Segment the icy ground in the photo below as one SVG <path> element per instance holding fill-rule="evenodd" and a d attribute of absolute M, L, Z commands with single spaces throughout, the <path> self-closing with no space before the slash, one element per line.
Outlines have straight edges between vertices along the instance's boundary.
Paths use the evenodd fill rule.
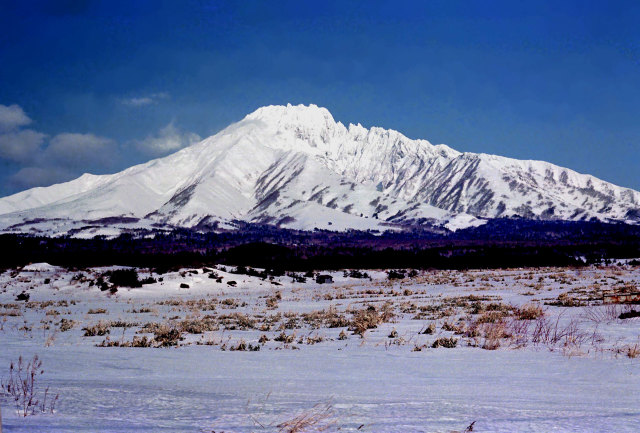
<path fill-rule="evenodd" d="M 631 265 L 569 269 L 546 268 L 499 271 L 425 271 L 404 279 L 388 280 L 385 271 L 367 271 L 372 279 L 357 279 L 333 271 L 334 283 L 293 282 L 291 276 L 278 276 L 272 280 L 226 272 L 231 268 L 181 270 L 160 275 L 140 269 L 139 278 L 154 277 L 158 282 L 131 289 L 120 287 L 115 294 L 100 290 L 94 282 L 110 268 L 66 270 L 39 263 L 20 270 L 8 270 L 0 275 L 0 377 L 6 377 L 10 361 L 40 355 L 45 372 L 38 381 L 60 395 L 54 413 L 20 417 L 9 399 L 1 401 L 3 432 L 257 432 L 286 431 L 277 426 L 321 405 L 328 410 L 322 424 L 330 431 L 397 432 L 461 432 L 475 420 L 473 432 L 565 431 L 582 432 L 640 432 L 640 318 L 618 319 L 630 307 L 601 305 L 603 292 L 631 292 L 638 289 L 640 268 Z M 181 331 L 173 347 L 96 347 L 109 342 L 126 345 L 143 336 L 159 339 L 158 326 Z M 358 336 L 356 323 L 367 313 L 379 319 Z M 431 347 L 439 338 L 456 339 L 456 348 Z M 107 335 L 85 336 L 85 330 L 101 323 Z M 539 306 L 542 317 L 524 317 L 525 306 Z M 30 295 L 29 302 L 15 300 L 22 292 Z M 243 343 L 260 351 L 236 350 Z M 433 323 L 433 334 L 422 333 Z M 534 330 L 549 330 L 545 338 Z"/>

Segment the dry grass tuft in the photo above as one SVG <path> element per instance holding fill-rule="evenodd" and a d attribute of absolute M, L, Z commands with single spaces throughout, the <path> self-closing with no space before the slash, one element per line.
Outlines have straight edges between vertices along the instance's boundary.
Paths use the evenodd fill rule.
<path fill-rule="evenodd" d="M 450 338 L 443 338 L 445 337 L 436 339 L 432 345 L 432 348 L 444 347 L 445 348 L 455 348 L 457 345 L 458 339 L 452 337 Z"/>
<path fill-rule="evenodd" d="M 364 309 L 352 311 L 353 317 L 349 325 L 349 330 L 358 335 L 364 338 L 364 334 L 367 330 L 376 328 L 379 324 L 391 321 L 395 318 L 392 304 L 388 302 L 379 307 L 371 305 Z"/>
<path fill-rule="evenodd" d="M 99 336 L 103 336 L 110 333 L 110 322 L 101 321 L 97 323 L 97 324 L 83 328 L 85 337 Z"/>
<path fill-rule="evenodd" d="M 640 357 L 640 343 L 635 343 L 637 344 L 625 346 L 624 349 L 624 354 L 628 357 L 634 359 Z"/>
<path fill-rule="evenodd" d="M 601 323 L 607 323 L 612 322 L 617 320 L 623 311 L 623 306 L 616 304 L 606 304 L 608 305 L 591 306 L 587 306 L 583 307 L 583 312 L 582 316 L 588 320 L 598 324 Z"/>
<path fill-rule="evenodd" d="M 545 313 L 542 307 L 536 304 L 530 304 L 526 304 L 521 307 L 517 308 L 515 312 L 516 316 L 519 320 L 534 320 L 540 317 L 544 316 Z"/>
<path fill-rule="evenodd" d="M 333 406 L 331 403 L 323 403 L 315 406 L 311 409 L 304 412 L 289 420 L 277 425 L 278 432 L 283 433 L 321 432 L 326 431 L 335 426 L 335 422 L 332 419 L 334 415 Z"/>

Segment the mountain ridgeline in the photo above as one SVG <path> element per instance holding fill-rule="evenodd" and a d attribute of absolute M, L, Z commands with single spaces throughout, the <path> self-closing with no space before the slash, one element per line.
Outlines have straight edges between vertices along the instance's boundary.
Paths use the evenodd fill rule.
<path fill-rule="evenodd" d="M 428 227 L 438 230 L 450 231 L 481 226 L 490 220 L 515 218 L 542 221 L 593 221 L 634 224 L 640 223 L 640 193 L 542 161 L 526 161 L 485 154 L 462 153 L 443 145 L 433 145 L 425 140 L 412 140 L 395 131 L 336 122 L 326 109 L 315 106 L 288 106 L 264 106 L 211 137 L 166 157 L 135 166 L 113 175 L 84 175 L 72 181 L 43 188 L 36 188 L 0 199 L 0 230 L 9 233 L 30 233 L 38 235 L 73 234 L 78 236 L 115 235 L 136 229 L 186 228 L 206 230 L 232 229 L 240 223 L 265 224 L 293 230 L 404 230 Z"/>

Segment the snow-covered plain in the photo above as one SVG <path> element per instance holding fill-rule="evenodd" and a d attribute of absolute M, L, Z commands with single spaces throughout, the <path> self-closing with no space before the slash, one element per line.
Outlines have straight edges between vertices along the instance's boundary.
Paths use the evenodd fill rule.
<path fill-rule="evenodd" d="M 408 432 L 439 432 L 462 431 L 475 420 L 473 432 L 565 431 L 630 432 L 640 431 L 640 358 L 629 357 L 640 344 L 639 318 L 620 320 L 616 316 L 630 307 L 600 305 L 603 292 L 638 290 L 640 268 L 630 265 L 568 269 L 549 268 L 494 271 L 431 271 L 392 281 L 381 271 L 367 271 L 372 279 L 359 279 L 332 272 L 335 283 L 295 282 L 288 275 L 269 279 L 229 273 L 230 268 L 180 270 L 152 277 L 164 280 L 111 294 L 90 283 L 112 267 L 69 271 L 41 263 L 19 269 L 0 274 L 0 378 L 6 375 L 10 361 L 39 354 L 45 371 L 39 381 L 61 395 L 54 414 L 19 417 L 8 399 L 2 402 L 3 432 L 118 432 L 141 431 L 176 432 L 279 432 L 277 425 L 321 404 L 330 409 L 329 431 Z M 95 347 L 105 341 L 129 342 L 140 335 L 146 323 L 161 323 L 182 331 L 176 348 Z M 504 323 L 521 334 L 500 338 L 497 350 L 484 350 L 489 339 L 470 330 L 482 321 L 484 327 Z M 534 341 L 535 327 L 544 321 L 564 333 L 557 341 Z M 352 332 L 356 316 L 372 312 L 381 319 L 361 336 Z M 531 320 L 518 320 L 524 305 L 540 305 L 545 315 Z M 84 337 L 84 328 L 109 321 L 109 335 Z M 436 338 L 457 338 L 456 348 L 431 347 Z M 61 319 L 74 320 L 71 330 L 61 331 Z M 230 350 L 243 342 L 260 351 Z M 28 302 L 14 300 L 22 291 L 31 295 Z M 194 324 L 206 324 L 209 330 L 197 334 Z M 140 270 L 140 278 L 151 275 L 148 270 Z M 283 334 L 292 341 L 274 341 Z M 434 333 L 422 333 L 433 323 Z M 221 281 L 208 277 L 213 272 Z"/>

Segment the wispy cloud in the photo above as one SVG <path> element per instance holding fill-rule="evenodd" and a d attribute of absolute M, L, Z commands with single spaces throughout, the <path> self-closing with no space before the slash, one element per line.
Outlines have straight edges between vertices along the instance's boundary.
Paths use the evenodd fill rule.
<path fill-rule="evenodd" d="M 32 121 L 25 113 L 21 107 L 17 105 L 10 105 L 8 106 L 0 104 L 0 131 L 9 131 L 14 130 L 27 125 L 31 123 Z"/>
<path fill-rule="evenodd" d="M 28 145 L 29 140 L 11 140 L 12 146 L 8 148 L 14 152 L 11 159 L 24 166 L 9 178 L 9 182 L 14 188 L 23 189 L 38 186 L 44 186 L 70 180 L 85 172 L 114 168 L 120 160 L 119 149 L 116 142 L 110 139 L 92 134 L 66 133 L 59 134 L 50 139 L 46 147 L 41 146 L 45 135 L 32 131 L 27 130 L 16 133 L 0 135 L 0 157 L 5 157 L 2 153 L 2 140 L 12 136 L 21 136 L 30 137 L 29 133 L 36 134 L 33 144 Z"/>
<path fill-rule="evenodd" d="M 114 167 L 119 159 L 119 149 L 117 143 L 113 140 L 92 134 L 62 133 L 49 138 L 47 134 L 23 127 L 33 122 L 18 105 L 0 105 L 0 160 L 7 161 L 19 170 L 9 178 L 8 182 L 16 188 L 27 188 L 35 186 L 41 186 L 71 179 L 84 172 L 91 170 L 99 170 Z"/>
<path fill-rule="evenodd" d="M 142 152 L 149 155 L 156 156 L 164 155 L 188 146 L 201 140 L 200 135 L 190 132 L 184 131 L 176 127 L 173 121 L 159 130 L 157 134 L 148 137 L 143 140 L 135 142 L 137 148 Z"/>
<path fill-rule="evenodd" d="M 40 186 L 44 186 L 71 180 L 76 177 L 75 173 L 67 169 L 56 167 L 46 167 L 28 166 L 21 169 L 10 177 L 9 181 L 16 189 L 20 190 Z"/>
<path fill-rule="evenodd" d="M 165 92 L 157 92 L 159 93 L 154 93 L 144 96 L 125 98 L 120 99 L 120 102 L 124 105 L 135 107 L 139 107 L 153 104 L 157 104 L 159 101 L 169 99 L 170 95 Z"/>
<path fill-rule="evenodd" d="M 114 140 L 90 133 L 76 133 L 66 132 L 51 136 L 35 130 L 24 128 L 32 122 L 19 105 L 0 105 L 0 162 L 4 161 L 18 171 L 11 176 L 1 177 L 12 188 L 4 188 L 8 190 L 23 189 L 38 186 L 44 186 L 70 180 L 86 172 L 102 172 L 122 167 L 126 155 L 131 156 L 131 152 Z M 140 153 L 148 157 L 159 157 L 178 150 L 201 140 L 200 135 L 180 129 L 173 121 L 142 140 L 130 142 Z M 153 94 L 151 98 L 169 97 L 162 94 Z"/>
<path fill-rule="evenodd" d="M 10 105 L 8 106 L 0 104 L 0 158 L 16 162 L 26 162 L 30 160 L 38 154 L 46 136 L 47 135 L 30 129 L 23 129 L 21 128 L 33 122 L 25 113 L 21 107 L 17 105 Z"/>
<path fill-rule="evenodd" d="M 60 166 L 82 169 L 86 169 L 90 167 L 107 167 L 113 164 L 114 155 L 117 151 L 117 145 L 115 141 L 108 138 L 97 136 L 93 134 L 67 133 L 63 133 L 55 136 L 51 140 L 43 155 L 45 160 L 53 162 Z"/>
<path fill-rule="evenodd" d="M 0 158 L 23 163 L 31 160 L 38 155 L 46 135 L 32 130 L 23 130 L 0 133 Z"/>

